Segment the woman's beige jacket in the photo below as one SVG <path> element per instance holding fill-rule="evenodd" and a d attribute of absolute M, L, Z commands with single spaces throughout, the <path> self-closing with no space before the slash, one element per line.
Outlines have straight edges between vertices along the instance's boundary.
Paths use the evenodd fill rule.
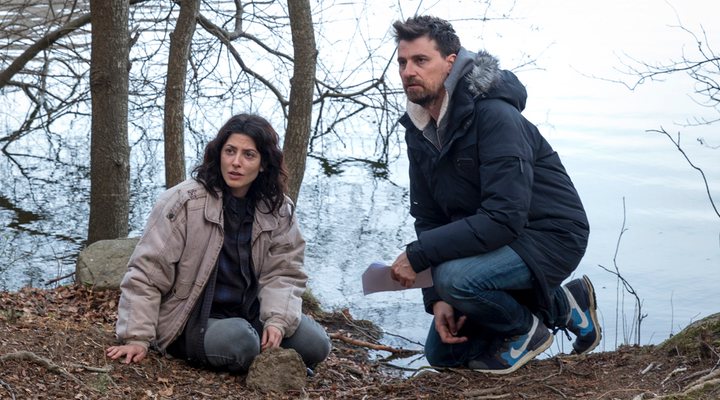
<path fill-rule="evenodd" d="M 129 261 L 128 269 L 122 281 L 116 329 L 118 339 L 127 344 L 151 345 L 162 351 L 181 334 L 192 310 L 216 265 L 223 242 L 223 202 L 220 194 L 216 197 L 209 195 L 203 186 L 192 178 L 166 191 L 159 198 L 152 211 L 142 236 Z M 279 329 L 285 337 L 291 336 L 299 325 L 301 314 L 301 296 L 305 290 L 307 278 L 303 268 L 305 242 L 299 230 L 291 200 L 287 197 L 279 212 L 267 215 L 267 206 L 262 202 L 256 207 L 251 240 L 253 266 L 259 282 L 260 319 L 264 327 L 273 326 Z"/>

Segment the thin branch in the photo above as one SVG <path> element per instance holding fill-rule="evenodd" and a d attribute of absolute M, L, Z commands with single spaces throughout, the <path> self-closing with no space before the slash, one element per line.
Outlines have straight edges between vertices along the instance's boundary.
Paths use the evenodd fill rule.
<path fill-rule="evenodd" d="M 198 20 L 200 24 L 206 31 L 219 39 L 230 52 L 243 71 L 261 82 L 275 95 L 282 106 L 284 116 L 287 118 L 287 113 L 286 109 L 289 104 L 289 102 L 278 89 L 267 79 L 247 66 L 238 52 L 232 44 L 231 40 L 226 36 L 225 31 L 201 15 L 199 15 Z"/>
<path fill-rule="evenodd" d="M 633 319 L 637 316 L 636 325 L 637 331 L 635 335 L 636 337 L 635 344 L 639 345 L 641 338 L 641 324 L 646 316 L 642 314 L 642 303 L 638 294 L 632 286 L 620 273 L 617 261 L 620 245 L 623 234 L 627 231 L 626 227 L 626 210 L 625 199 L 623 196 L 623 220 L 620 233 L 617 240 L 615 251 L 613 258 L 613 263 L 615 270 L 615 272 L 601 265 L 597 265 L 606 271 L 611 273 L 617 277 L 619 281 L 623 284 L 625 291 L 634 296 L 636 302 L 637 312 Z M 616 310 L 616 347 L 617 345 L 617 331 L 618 321 L 617 308 Z"/>
<path fill-rule="evenodd" d="M 0 88 L 6 86 L 14 75 L 21 71 L 25 65 L 42 51 L 48 48 L 64 36 L 89 23 L 91 18 L 90 13 L 86 13 L 70 21 L 60 28 L 45 35 L 30 46 L 7 67 L 4 71 L 0 72 Z M 137 4 L 148 0 L 131 0 L 130 5 Z"/>
<path fill-rule="evenodd" d="M 720 212 L 715 204 L 710 190 L 708 181 L 705 174 L 703 170 L 695 165 L 690 159 L 686 153 L 683 149 L 680 144 L 680 132 L 677 133 L 677 140 L 674 139 L 662 126 L 659 130 L 647 130 L 647 132 L 654 132 L 662 134 L 669 138 L 672 143 L 674 144 L 677 149 L 683 156 L 686 160 L 690 166 L 699 172 L 703 180 L 708 198 L 714 211 L 716 215 L 720 218 Z"/>
<path fill-rule="evenodd" d="M 354 339 L 341 334 L 342 333 L 335 332 L 328 335 L 332 339 L 339 340 L 349 344 L 357 346 L 364 347 L 374 350 L 387 351 L 394 354 L 417 354 L 421 352 L 417 350 L 397 349 L 390 346 L 377 344 L 357 339 Z"/>

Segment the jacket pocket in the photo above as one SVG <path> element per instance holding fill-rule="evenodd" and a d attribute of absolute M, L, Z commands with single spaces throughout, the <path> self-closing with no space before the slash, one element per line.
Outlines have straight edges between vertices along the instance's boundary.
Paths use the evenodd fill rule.
<path fill-rule="evenodd" d="M 461 179 L 468 182 L 472 185 L 478 185 L 480 180 L 478 160 L 470 154 L 457 154 L 454 158 L 453 166 L 456 173 Z"/>
<path fill-rule="evenodd" d="M 194 285 L 194 282 L 177 281 L 172 290 L 173 297 L 184 300 L 188 298 L 191 292 Z"/>

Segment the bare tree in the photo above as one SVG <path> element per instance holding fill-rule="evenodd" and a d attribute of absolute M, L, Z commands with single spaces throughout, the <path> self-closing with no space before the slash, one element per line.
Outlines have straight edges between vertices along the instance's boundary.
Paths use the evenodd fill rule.
<path fill-rule="evenodd" d="M 128 66 L 129 43 L 128 28 L 129 6 L 128 0 L 91 0 L 92 32 L 91 64 L 90 83 L 92 103 L 90 212 L 88 234 L 88 244 L 103 239 L 111 239 L 127 236 L 128 228 L 130 168 L 129 164 L 128 125 Z"/>
<path fill-rule="evenodd" d="M 164 118 L 165 184 L 168 188 L 181 182 L 185 179 L 184 124 L 184 114 L 186 79 L 192 39 L 195 29 L 200 6 L 200 0 L 182 0 L 180 4 L 180 9 L 175 28 L 171 36 L 167 72 L 167 82 L 165 90 Z"/>
<path fill-rule="evenodd" d="M 287 158 L 287 164 L 293 166 L 289 171 L 288 194 L 296 202 L 305 171 L 306 159 L 312 119 L 313 97 L 317 55 L 310 5 L 308 0 L 288 1 L 289 12 L 294 52 L 294 69 L 290 93 L 288 121 L 283 148 Z"/>

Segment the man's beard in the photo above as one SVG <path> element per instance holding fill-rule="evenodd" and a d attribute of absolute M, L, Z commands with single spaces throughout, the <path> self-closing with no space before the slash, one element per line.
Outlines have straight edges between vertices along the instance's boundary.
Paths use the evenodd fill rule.
<path fill-rule="evenodd" d="M 405 90 L 408 100 L 423 107 L 431 104 L 437 99 L 438 95 L 433 93 L 429 93 L 424 90 L 421 92 L 410 92 Z"/>

